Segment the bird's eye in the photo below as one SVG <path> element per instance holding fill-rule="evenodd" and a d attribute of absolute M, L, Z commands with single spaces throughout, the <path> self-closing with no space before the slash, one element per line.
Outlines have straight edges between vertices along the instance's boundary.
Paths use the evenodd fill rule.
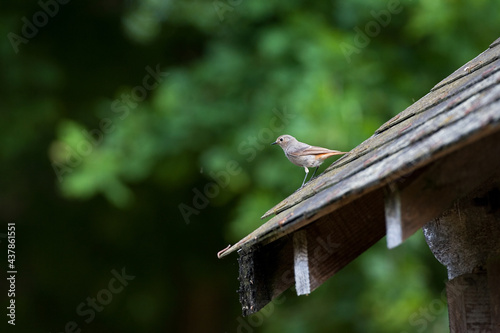
<path fill-rule="evenodd" d="M 283 141 L 283 138 L 280 138 L 280 141 Z"/>

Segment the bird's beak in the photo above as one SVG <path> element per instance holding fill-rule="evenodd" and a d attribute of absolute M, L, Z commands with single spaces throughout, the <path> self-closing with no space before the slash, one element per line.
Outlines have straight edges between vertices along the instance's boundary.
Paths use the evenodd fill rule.
<path fill-rule="evenodd" d="M 275 142 L 271 143 L 271 145 L 273 145 L 277 144 L 276 140 Z"/>

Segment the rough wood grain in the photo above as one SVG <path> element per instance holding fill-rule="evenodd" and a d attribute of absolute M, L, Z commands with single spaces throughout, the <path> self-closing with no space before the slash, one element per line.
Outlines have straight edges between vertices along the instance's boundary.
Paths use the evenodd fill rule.
<path fill-rule="evenodd" d="M 423 229 L 426 240 L 429 247 L 438 261 L 447 267 L 448 276 L 450 280 L 461 275 L 474 272 L 479 267 L 486 267 L 488 259 L 500 253 L 500 168 L 497 168 L 496 173 L 486 180 L 474 191 L 457 201 L 443 214 L 436 219 L 426 224 Z"/>
<path fill-rule="evenodd" d="M 297 295 L 307 295 L 311 293 L 309 274 L 309 268 L 307 234 L 305 230 L 298 230 L 293 235 L 294 261 L 294 270 L 295 284 Z"/>
<path fill-rule="evenodd" d="M 264 246 L 259 246 L 243 249 L 239 252 L 240 256 L 239 261 L 240 272 L 239 276 L 240 286 L 239 292 L 242 308 L 242 312 L 244 316 L 257 312 L 268 303 L 293 285 L 294 281 L 293 260 L 293 250 L 291 238 L 286 237 L 277 241 Z"/>
<path fill-rule="evenodd" d="M 448 282 L 446 287 L 447 292 L 450 328 L 450 333 L 482 333 L 499 332 L 492 330 L 491 322 L 490 301 L 488 291 L 487 274 L 482 272 L 468 274 L 462 275 Z"/>

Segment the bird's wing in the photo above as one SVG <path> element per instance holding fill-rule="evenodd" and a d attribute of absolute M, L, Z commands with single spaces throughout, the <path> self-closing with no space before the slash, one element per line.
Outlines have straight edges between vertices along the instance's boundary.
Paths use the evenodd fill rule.
<path fill-rule="evenodd" d="M 296 142 L 292 150 L 290 146 L 289 150 L 288 148 L 285 154 L 295 156 L 299 156 L 308 155 L 301 152 L 308 150 L 307 149 L 311 148 L 311 146 L 305 143 L 300 142 Z"/>
<path fill-rule="evenodd" d="M 301 149 L 297 149 L 296 151 L 288 153 L 291 155 L 296 156 L 313 155 L 330 154 L 334 155 L 339 154 L 344 154 L 345 152 L 338 151 L 336 150 L 332 150 L 320 147 L 307 145 L 307 147 L 301 147 Z"/>

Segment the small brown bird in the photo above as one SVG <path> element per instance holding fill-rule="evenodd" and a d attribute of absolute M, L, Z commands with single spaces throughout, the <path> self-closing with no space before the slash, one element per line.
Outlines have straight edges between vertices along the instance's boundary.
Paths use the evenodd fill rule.
<path fill-rule="evenodd" d="M 303 187 L 309 171 L 308 167 L 316 167 L 310 179 L 312 179 L 319 167 L 324 161 L 326 159 L 332 156 L 337 155 L 345 154 L 347 153 L 315 146 L 311 146 L 305 143 L 300 142 L 291 135 L 281 135 L 270 145 L 278 144 L 283 150 L 287 158 L 294 164 L 305 168 L 306 174 L 302 185 Z"/>

